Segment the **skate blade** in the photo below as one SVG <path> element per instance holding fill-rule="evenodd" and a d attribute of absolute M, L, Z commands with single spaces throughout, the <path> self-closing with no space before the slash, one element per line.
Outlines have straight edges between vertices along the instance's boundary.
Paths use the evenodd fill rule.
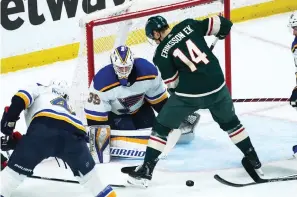
<path fill-rule="evenodd" d="M 133 186 L 139 187 L 142 188 L 147 188 L 149 183 L 149 180 L 145 179 L 138 179 L 131 177 L 129 177 L 127 181 L 127 183 Z"/>

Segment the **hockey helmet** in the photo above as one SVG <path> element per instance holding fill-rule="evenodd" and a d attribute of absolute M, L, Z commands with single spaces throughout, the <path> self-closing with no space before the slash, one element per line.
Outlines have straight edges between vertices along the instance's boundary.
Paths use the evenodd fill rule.
<path fill-rule="evenodd" d="M 167 26 L 168 26 L 167 20 L 163 17 L 159 15 L 158 16 L 154 16 L 149 18 L 146 24 L 145 29 L 146 36 L 150 39 L 154 40 L 154 36 L 153 31 L 159 31 L 163 28 Z"/>
<path fill-rule="evenodd" d="M 127 86 L 128 82 L 128 78 L 132 70 L 134 62 L 134 56 L 132 52 L 128 46 L 122 45 L 113 50 L 110 56 L 111 62 L 115 71 L 115 72 L 118 77 L 121 84 L 121 85 L 126 86 Z"/>
<path fill-rule="evenodd" d="M 297 11 L 295 11 L 295 12 L 291 14 L 289 21 L 289 25 L 287 25 L 291 28 L 297 27 Z"/>
<path fill-rule="evenodd" d="M 51 80 L 49 86 L 53 89 L 53 93 L 54 92 L 62 97 L 67 101 L 69 101 L 69 91 L 70 87 L 66 81 L 65 80 L 55 79 L 53 80 Z"/>

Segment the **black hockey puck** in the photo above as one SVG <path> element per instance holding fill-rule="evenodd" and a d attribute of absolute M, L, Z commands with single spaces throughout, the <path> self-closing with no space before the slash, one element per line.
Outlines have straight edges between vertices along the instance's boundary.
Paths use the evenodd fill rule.
<path fill-rule="evenodd" d="M 186 183 L 186 185 L 190 187 L 194 186 L 194 181 L 190 180 L 187 180 Z"/>

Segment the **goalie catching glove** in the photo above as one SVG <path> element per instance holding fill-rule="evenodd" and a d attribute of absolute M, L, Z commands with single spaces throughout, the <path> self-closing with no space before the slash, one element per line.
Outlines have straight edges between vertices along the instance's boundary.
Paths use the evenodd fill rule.
<path fill-rule="evenodd" d="M 296 109 L 297 111 L 297 86 L 293 89 L 292 94 L 289 100 L 290 101 L 290 105 Z"/>

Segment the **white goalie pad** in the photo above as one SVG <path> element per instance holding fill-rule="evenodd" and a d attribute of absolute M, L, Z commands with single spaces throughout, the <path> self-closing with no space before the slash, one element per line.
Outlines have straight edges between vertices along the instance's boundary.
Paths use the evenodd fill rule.
<path fill-rule="evenodd" d="M 112 130 L 111 139 L 111 145 L 110 152 L 111 156 L 123 157 L 134 158 L 144 158 L 148 140 L 151 134 L 151 128 L 146 128 L 148 129 L 132 130 Z"/>
<path fill-rule="evenodd" d="M 111 157 L 136 158 L 144 158 L 147 145 L 149 139 L 151 134 L 151 128 L 144 129 L 138 130 L 109 130 L 109 126 L 104 127 L 100 126 L 96 127 L 92 126 L 89 130 L 90 134 L 90 141 L 89 146 L 91 154 L 96 163 L 106 163 L 110 162 Z M 183 132 L 179 129 L 175 129 L 169 134 L 166 146 L 164 151 L 167 156 L 171 149 L 177 144 L 183 144 L 190 143 L 194 138 L 194 132 L 181 134 Z"/>

